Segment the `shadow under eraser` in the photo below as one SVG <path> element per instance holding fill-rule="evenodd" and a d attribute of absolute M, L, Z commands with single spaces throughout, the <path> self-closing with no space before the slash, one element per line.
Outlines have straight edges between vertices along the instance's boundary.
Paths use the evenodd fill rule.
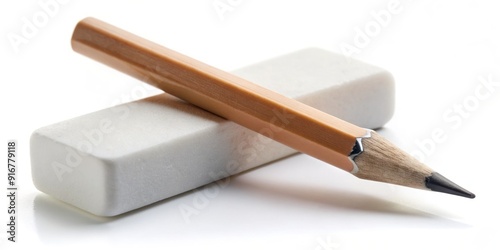
<path fill-rule="evenodd" d="M 102 110 L 38 129 L 31 136 L 31 157 L 32 175 L 35 186 L 41 191 L 93 214 L 103 216 L 112 216 L 124 213 L 176 195 L 289 155 L 297 152 L 290 148 L 213 114 L 189 104 L 167 94 L 159 95 Z M 389 121 L 394 111 L 394 83 L 391 74 L 383 69 L 321 49 L 309 48 L 285 55 L 233 71 L 234 74 L 284 95 L 290 97 L 359 126 L 369 128 L 379 128 Z"/>

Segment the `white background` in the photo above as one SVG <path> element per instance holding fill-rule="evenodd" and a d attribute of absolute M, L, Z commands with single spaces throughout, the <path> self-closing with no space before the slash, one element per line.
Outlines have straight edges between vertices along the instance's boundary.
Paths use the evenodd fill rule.
<path fill-rule="evenodd" d="M 500 249 L 499 210 L 498 155 L 500 92 L 500 55 L 500 17 L 496 1 L 296 1 L 202 0 L 196 1 L 62 1 L 47 12 L 37 1 L 3 1 L 0 7 L 1 141 L 5 152 L 7 139 L 17 139 L 18 145 L 19 203 L 18 242 L 14 244 L 6 241 L 7 201 L 5 195 L 1 196 L 0 222 L 0 249 L 40 245 L 65 248 L 87 248 L 98 245 L 124 247 L 159 246 L 163 249 L 189 248 L 210 249 Z M 198 209 L 198 215 L 183 217 L 179 209 L 181 205 L 192 205 L 207 189 L 200 189 L 115 218 L 98 218 L 64 204 L 36 190 L 31 181 L 29 155 L 29 135 L 37 128 L 144 96 L 131 95 L 133 88 L 142 83 L 73 52 L 70 47 L 71 33 L 77 21 L 88 16 L 93 16 L 217 67 L 228 70 L 307 47 L 315 46 L 341 53 L 341 48 L 349 45 L 358 47 L 352 57 L 383 67 L 393 73 L 397 86 L 396 114 L 381 133 L 441 173 L 477 194 L 474 200 L 360 180 L 331 166 L 304 155 L 296 155 L 230 179 L 230 184 Z M 8 37 L 21 36 L 25 22 L 33 22 L 37 18 L 36 29 L 25 35 L 21 44 L 13 44 Z M 393 10 L 389 20 L 381 26 L 372 13 Z M 0 187 L 5 190 L 7 171 L 2 166 Z M 362 45 L 359 36 L 368 27 L 371 33 Z M 213 3 L 232 7 L 219 14 Z M 493 84 L 489 92 L 483 87 L 480 78 Z M 434 132 L 442 135 L 429 146 Z M 427 149 L 419 148 L 419 143 L 426 142 Z M 160 93 L 149 89 L 146 95 Z"/>

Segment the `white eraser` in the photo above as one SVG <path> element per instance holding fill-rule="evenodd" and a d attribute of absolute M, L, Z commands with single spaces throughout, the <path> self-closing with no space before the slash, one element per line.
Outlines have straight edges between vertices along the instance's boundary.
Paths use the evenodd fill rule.
<path fill-rule="evenodd" d="M 102 216 L 112 216 L 124 213 L 196 188 L 289 155 L 297 151 L 166 94 L 162 94 L 134 102 L 116 106 L 38 129 L 31 136 L 31 159 L 33 182 L 38 189 L 58 199 L 94 214 Z M 392 116 L 394 107 L 394 84 L 391 74 L 380 68 L 320 49 L 312 48 L 292 53 L 238 70 L 233 73 L 272 90 L 303 102 L 318 109 L 363 127 L 376 128 L 383 126 Z"/>

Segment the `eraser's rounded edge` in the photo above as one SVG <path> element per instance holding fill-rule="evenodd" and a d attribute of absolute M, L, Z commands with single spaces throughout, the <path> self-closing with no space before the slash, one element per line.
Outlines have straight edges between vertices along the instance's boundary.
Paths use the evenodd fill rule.
<path fill-rule="evenodd" d="M 382 73 L 382 74 L 386 79 L 387 77 L 386 81 L 382 81 L 388 86 L 388 89 L 392 90 L 388 93 L 388 106 L 386 116 L 381 118 L 381 124 L 378 128 L 382 127 L 390 121 L 393 117 L 395 113 L 396 105 L 396 86 L 395 79 L 393 75 L 393 74 L 386 70 L 385 69 Z"/>
<path fill-rule="evenodd" d="M 30 138 L 30 158 L 31 174 L 31 178 L 34 185 L 38 190 L 45 193 L 42 188 L 40 183 L 38 180 L 37 176 L 38 176 L 36 157 L 34 157 L 34 155 L 37 150 L 35 146 L 34 147 L 35 142 L 37 139 L 37 137 L 41 136 L 39 132 L 39 129 L 36 130 L 31 133 Z"/>
<path fill-rule="evenodd" d="M 369 78 L 364 79 L 364 81 L 369 81 L 362 86 L 368 89 L 364 94 L 367 102 L 364 105 L 365 113 L 361 120 L 360 124 L 354 123 L 360 126 L 370 129 L 378 129 L 383 127 L 391 120 L 395 113 L 395 83 L 393 75 L 386 70 L 380 68 L 380 72 L 370 76 Z"/>
<path fill-rule="evenodd" d="M 58 177 L 55 171 L 54 162 L 58 162 L 57 166 L 70 165 L 63 161 L 68 156 L 68 152 L 76 152 L 79 150 L 69 145 L 64 144 L 56 140 L 57 136 L 53 135 L 48 127 L 43 127 L 36 130 L 30 135 L 30 141 L 31 178 L 34 185 L 40 192 L 47 194 L 62 202 L 94 215 L 108 217 L 119 214 L 114 211 L 112 199 L 107 198 L 114 196 L 110 193 L 114 189 L 109 186 L 113 185 L 112 180 L 113 174 L 109 171 L 112 171 L 113 167 L 110 160 L 99 158 L 91 154 L 80 154 L 81 162 L 78 166 L 69 166 L 73 170 Z M 56 159 L 56 155 L 61 157 Z"/>

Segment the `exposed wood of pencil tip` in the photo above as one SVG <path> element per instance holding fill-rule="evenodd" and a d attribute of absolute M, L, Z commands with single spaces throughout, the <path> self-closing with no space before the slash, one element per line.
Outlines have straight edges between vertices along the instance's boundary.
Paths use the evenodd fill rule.
<path fill-rule="evenodd" d="M 86 18 L 78 23 L 74 31 L 72 39 L 72 46 L 74 50 L 141 80 L 145 81 L 167 92 L 198 106 L 271 138 L 284 144 L 350 172 L 354 167 L 347 157 L 351 151 L 357 137 L 364 136 L 366 130 L 320 111 L 295 100 L 288 98 L 231 74 L 215 68 L 137 36 L 101 21 L 93 18 Z M 289 118 L 282 119 L 284 115 Z"/>
<path fill-rule="evenodd" d="M 371 138 L 367 138 L 362 141 L 364 151 L 358 156 L 354 160 L 360 170 L 355 175 L 359 178 L 395 184 L 422 189 L 426 189 L 425 182 L 426 177 L 430 176 L 433 171 L 410 155 L 403 151 L 375 132 L 372 132 Z"/>
<path fill-rule="evenodd" d="M 360 170 L 355 175 L 360 178 L 410 187 L 455 195 L 470 198 L 475 198 L 474 194 L 434 171 L 410 155 L 403 151 L 375 132 L 372 132 L 371 138 L 363 139 L 364 152 L 357 156 L 354 160 Z"/>

